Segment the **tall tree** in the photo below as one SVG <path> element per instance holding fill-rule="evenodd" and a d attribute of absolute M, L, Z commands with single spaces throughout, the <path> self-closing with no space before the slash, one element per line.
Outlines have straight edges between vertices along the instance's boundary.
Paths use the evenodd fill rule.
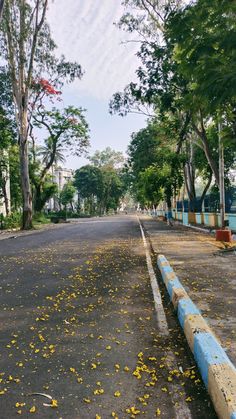
<path fill-rule="evenodd" d="M 70 180 L 64 185 L 62 190 L 60 193 L 60 200 L 61 204 L 65 206 L 66 210 L 67 209 L 67 205 L 70 204 L 70 208 L 72 212 L 73 210 L 73 200 L 76 192 L 76 188 L 73 185 L 72 181 Z"/>
<path fill-rule="evenodd" d="M 97 167 L 90 165 L 86 165 L 75 171 L 75 177 L 74 184 L 78 192 L 78 196 L 82 198 L 87 199 L 88 202 L 89 212 L 92 216 L 95 211 L 95 205 L 101 201 L 103 191 L 102 176 L 101 170 Z"/>
<path fill-rule="evenodd" d="M 39 38 L 44 26 L 48 0 L 34 0 L 32 5 L 25 0 L 14 1 L 6 0 L 4 9 L 3 22 L 7 52 L 6 57 L 8 61 L 14 100 L 16 108 L 16 116 L 19 142 L 20 154 L 21 180 L 23 197 L 23 228 L 28 229 L 32 227 L 32 196 L 29 175 L 28 148 L 28 107 L 34 67 Z"/>
<path fill-rule="evenodd" d="M 30 185 L 28 151 L 29 136 L 32 132 L 31 118 L 38 102 L 41 104 L 43 99 L 46 95 L 50 100 L 53 95 L 60 93 L 56 89 L 62 86 L 64 82 L 71 82 L 76 78 L 81 78 L 82 74 L 81 67 L 76 63 L 67 62 L 64 57 L 56 58 L 54 53 L 56 46 L 51 37 L 50 30 L 46 22 L 46 13 L 48 5 L 48 0 L 5 0 L 5 4 L 2 24 L 4 41 L 3 42 L 3 49 L 5 53 L 5 57 L 8 63 L 16 111 L 16 115 L 19 143 L 20 156 L 21 178 L 23 201 L 23 228 L 27 229 L 32 226 L 32 193 Z M 31 138 L 34 143 L 34 138 L 31 134 Z"/>
<path fill-rule="evenodd" d="M 84 152 L 85 152 L 89 144 L 88 135 L 88 126 L 83 113 L 83 109 L 70 106 L 63 109 L 58 109 L 54 107 L 48 112 L 43 106 L 37 107 L 37 113 L 33 113 L 33 124 L 39 128 L 44 128 L 48 131 L 48 136 L 45 141 L 45 147 L 39 149 L 43 157 L 41 168 L 37 176 L 34 176 L 33 180 L 35 188 L 35 210 L 40 211 L 45 203 L 42 199 L 43 184 L 50 170 L 57 160 L 63 160 L 63 151 L 65 148 L 67 152 L 72 152 L 79 157 Z"/>

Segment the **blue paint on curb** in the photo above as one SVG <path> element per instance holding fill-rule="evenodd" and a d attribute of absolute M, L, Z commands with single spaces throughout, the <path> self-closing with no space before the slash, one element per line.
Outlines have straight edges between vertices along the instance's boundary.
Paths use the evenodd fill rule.
<path fill-rule="evenodd" d="M 182 328 L 184 328 L 184 324 L 185 318 L 187 315 L 196 314 L 201 314 L 199 310 L 192 301 L 192 300 L 187 298 L 183 298 L 179 301 L 178 306 L 178 311 L 177 315 Z"/>
<path fill-rule="evenodd" d="M 208 369 L 210 365 L 226 363 L 231 364 L 224 350 L 211 333 L 199 332 L 201 333 L 195 334 L 194 341 L 194 357 L 196 361 L 202 376 L 202 378 L 207 388 L 208 388 Z"/>
<path fill-rule="evenodd" d="M 177 279 L 170 280 L 167 285 L 167 289 L 171 299 L 172 299 L 173 289 L 173 287 L 184 289 L 184 288 L 177 277 L 175 278 Z"/>
<path fill-rule="evenodd" d="M 236 419 L 236 412 L 233 412 L 230 417 L 230 419 Z"/>
<path fill-rule="evenodd" d="M 162 270 L 163 274 L 173 272 L 173 269 L 169 266 L 163 266 L 165 267 L 161 267 L 161 272 Z"/>

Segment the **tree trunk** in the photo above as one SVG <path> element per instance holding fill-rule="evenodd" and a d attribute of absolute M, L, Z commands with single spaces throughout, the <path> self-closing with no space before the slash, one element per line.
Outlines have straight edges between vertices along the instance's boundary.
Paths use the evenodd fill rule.
<path fill-rule="evenodd" d="M 22 225 L 22 229 L 31 229 L 32 227 L 32 197 L 30 183 L 29 175 L 28 160 L 28 147 L 26 139 L 22 136 L 20 139 L 20 155 L 21 177 L 22 192 L 23 200 L 23 210 Z"/>
<path fill-rule="evenodd" d="M 39 213 L 39 211 L 40 213 L 44 204 L 42 205 L 41 193 L 42 193 L 41 183 L 39 184 L 34 183 L 35 190 L 34 195 L 34 211 Z"/>
<path fill-rule="evenodd" d="M 0 21 L 1 23 L 2 17 L 4 5 L 5 0 L 0 0 Z"/>
<path fill-rule="evenodd" d="M 219 186 L 219 173 L 218 162 L 215 162 L 212 156 L 208 141 L 206 132 L 205 130 L 203 118 L 201 114 L 200 113 L 200 117 L 201 129 L 197 127 L 195 123 L 193 121 L 193 126 L 194 130 L 200 139 L 203 147 L 204 152 L 210 167 L 214 175 L 216 182 L 217 186 Z"/>
<path fill-rule="evenodd" d="M 10 212 L 9 209 L 9 201 L 7 193 L 6 182 L 7 184 L 6 178 L 2 178 L 2 189 L 4 202 L 6 214 L 8 216 Z"/>
<path fill-rule="evenodd" d="M 199 205 L 202 211 L 202 205 L 207 192 L 211 184 L 212 178 L 212 171 L 209 176 L 209 178 L 201 196 Z"/>

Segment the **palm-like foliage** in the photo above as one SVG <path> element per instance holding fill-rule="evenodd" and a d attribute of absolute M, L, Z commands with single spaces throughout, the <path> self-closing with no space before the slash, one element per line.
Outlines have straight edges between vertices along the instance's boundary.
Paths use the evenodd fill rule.
<path fill-rule="evenodd" d="M 45 141 L 45 145 L 38 148 L 38 152 L 37 154 L 42 158 L 42 162 L 46 167 L 48 164 L 51 160 L 54 153 L 54 145 L 53 141 L 51 137 L 50 137 L 46 140 Z M 54 163 L 56 166 L 59 162 L 64 163 L 66 159 L 65 160 L 64 151 L 62 145 L 58 145 L 55 154 L 54 159 Z"/>

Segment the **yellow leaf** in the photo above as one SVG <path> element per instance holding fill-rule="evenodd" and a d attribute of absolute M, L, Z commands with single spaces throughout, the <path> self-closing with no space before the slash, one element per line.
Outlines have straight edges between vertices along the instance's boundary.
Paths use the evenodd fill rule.
<path fill-rule="evenodd" d="M 56 399 L 52 399 L 51 402 L 51 407 L 56 408 L 58 407 L 58 401 Z"/>
<path fill-rule="evenodd" d="M 36 407 L 34 406 L 32 406 L 30 410 L 29 409 L 30 413 L 35 413 L 36 411 Z"/>
<path fill-rule="evenodd" d="M 118 391 L 117 390 L 114 394 L 115 397 L 120 397 L 121 395 L 122 394 Z"/>

